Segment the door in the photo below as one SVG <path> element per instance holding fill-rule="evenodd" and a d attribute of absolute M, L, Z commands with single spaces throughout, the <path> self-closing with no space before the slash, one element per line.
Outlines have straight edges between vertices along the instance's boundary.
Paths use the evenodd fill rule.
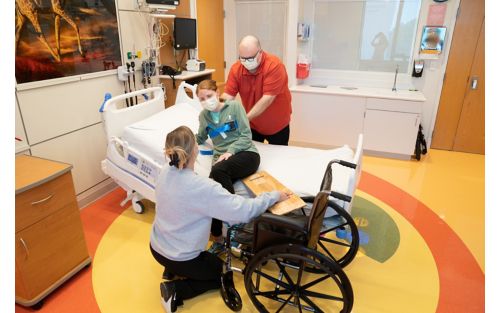
<path fill-rule="evenodd" d="M 485 28 L 483 19 L 483 24 L 470 76 L 469 75 L 468 87 L 463 104 L 454 144 L 454 150 L 459 151 L 485 154 L 485 94 L 484 75 L 485 71 L 484 67 L 485 41 L 484 34 Z"/>
<path fill-rule="evenodd" d="M 484 83 L 484 0 L 462 0 L 458 17 L 456 23 L 442 91 L 432 141 L 431 148 L 484 154 L 485 149 L 484 112 L 485 108 Z"/>
<path fill-rule="evenodd" d="M 206 62 L 206 67 L 215 70 L 211 77 L 216 81 L 218 86 L 222 86 L 225 82 L 224 67 L 224 21 L 223 0 L 196 0 L 197 23 L 198 35 L 198 58 Z M 223 86 L 221 90 L 221 94 L 223 90 Z"/>

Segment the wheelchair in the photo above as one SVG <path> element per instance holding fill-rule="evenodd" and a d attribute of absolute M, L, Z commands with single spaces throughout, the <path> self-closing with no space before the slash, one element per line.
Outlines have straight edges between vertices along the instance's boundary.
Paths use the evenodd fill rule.
<path fill-rule="evenodd" d="M 221 295 L 226 305 L 233 311 L 240 311 L 242 307 L 242 300 L 234 285 L 233 272 L 243 273 L 245 289 L 255 308 L 260 312 L 304 311 L 317 312 L 351 312 L 354 300 L 353 290 L 350 281 L 342 269 L 354 259 L 359 246 L 359 236 L 357 228 L 350 214 L 338 203 L 340 201 L 352 206 L 352 197 L 338 192 L 331 191 L 332 177 L 332 165 L 337 164 L 355 170 L 357 165 L 346 161 L 334 160 L 328 164 L 321 185 L 321 191 L 314 197 L 304 197 L 303 200 L 309 205 L 310 213 L 306 214 L 306 208 L 300 209 L 298 213 L 281 216 L 265 213 L 250 223 L 230 226 L 227 230 L 225 245 L 226 253 L 224 268 L 221 278 Z M 332 208 L 336 213 L 332 218 L 333 222 L 324 223 L 326 208 Z M 232 258 L 238 258 L 245 266 L 241 269 L 232 265 Z M 337 237 L 333 240 L 332 232 Z"/>

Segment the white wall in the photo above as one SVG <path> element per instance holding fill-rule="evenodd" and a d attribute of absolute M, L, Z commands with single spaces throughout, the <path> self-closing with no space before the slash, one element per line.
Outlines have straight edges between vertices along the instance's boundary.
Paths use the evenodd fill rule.
<path fill-rule="evenodd" d="M 29 146 L 28 146 L 26 134 L 24 129 L 24 125 L 21 116 L 17 99 L 15 101 L 15 137 L 21 140 L 22 141 L 16 141 L 15 149 L 15 153 L 24 153 L 24 152 L 29 150 Z"/>
<path fill-rule="evenodd" d="M 453 33 L 458 9 L 461 0 L 450 0 L 446 2 L 447 9 L 444 26 L 446 26 L 448 34 L 444 46 L 444 50 L 439 59 L 433 60 L 425 60 L 423 77 L 419 78 L 412 78 L 413 85 L 424 93 L 426 100 L 423 105 L 423 113 L 422 124 L 428 147 L 431 145 L 431 136 L 433 131 L 439 104 L 440 97 L 450 49 L 453 37 Z M 419 58 L 418 52 L 423 28 L 426 24 L 429 6 L 437 3 L 432 0 L 423 0 L 420 17 L 417 29 L 418 31 L 416 38 L 414 57 L 415 59 Z"/>
<path fill-rule="evenodd" d="M 122 93 L 122 87 L 116 78 L 116 70 L 105 76 L 87 78 L 74 81 L 66 82 L 56 79 L 51 82 L 45 81 L 45 86 L 34 88 L 28 84 L 18 85 L 16 89 L 19 111 L 19 118 L 16 118 L 16 135 L 22 130 L 26 130 L 25 141 L 29 146 L 32 155 L 40 157 L 68 163 L 73 165 L 72 174 L 78 201 L 82 205 L 87 203 L 99 195 L 101 189 L 107 190 L 112 182 L 103 173 L 100 168 L 100 161 L 105 157 L 106 147 L 106 139 L 102 127 L 99 110 L 103 100 L 105 91 L 117 95 Z M 87 194 L 89 190 L 94 190 L 94 193 Z M 82 195 L 87 192 L 86 196 Z"/>
<path fill-rule="evenodd" d="M 425 60 L 423 77 L 417 78 L 411 77 L 411 73 L 400 70 L 397 80 L 397 89 L 402 89 L 415 88 L 421 91 L 424 95 L 426 100 L 423 104 L 422 118 L 421 123 L 423 127 L 428 146 L 430 147 L 432 134 L 438 109 L 441 90 L 454 28 L 456 16 L 460 1 L 458 0 L 450 0 L 445 3 L 447 8 L 443 26 L 447 27 L 447 37 L 445 41 L 443 53 L 434 60 Z M 364 72 L 321 70 L 316 69 L 311 71 L 310 78 L 298 83 L 311 84 L 330 84 L 344 86 L 369 87 L 392 88 L 394 77 L 394 73 L 384 72 Z M 429 6 L 437 3 L 432 0 L 422 0 L 421 7 L 417 29 L 417 33 L 414 45 L 413 59 L 420 59 L 419 49 L 423 29 L 427 21 Z M 304 10 L 308 10 L 309 16 L 313 0 L 304 0 Z M 301 43 L 298 43 L 301 52 L 304 48 Z"/>
<path fill-rule="evenodd" d="M 450 0 L 444 3 L 447 7 L 444 25 L 448 31 L 443 53 L 435 60 L 425 60 L 424 71 L 422 78 L 412 78 L 410 73 L 399 73 L 397 88 L 416 88 L 424 93 L 426 100 L 423 104 L 422 121 L 425 136 L 429 147 L 431 141 L 430 137 L 434 128 L 442 86 L 442 82 L 445 71 L 455 23 L 460 0 Z M 310 19 L 312 12 L 313 0 L 289 0 L 288 11 L 288 19 L 287 48 L 286 66 L 289 77 L 289 86 L 304 82 L 295 80 L 295 63 L 298 53 L 307 52 L 309 48 L 308 44 L 297 42 L 296 37 L 296 22 L 304 22 L 313 23 Z M 394 73 L 380 73 L 340 71 L 313 70 L 310 77 L 305 83 L 317 84 L 319 82 L 324 85 L 329 80 L 333 80 L 337 83 L 352 84 L 362 87 L 373 86 L 371 87 L 392 88 Z M 236 59 L 236 48 L 237 44 L 234 28 L 236 22 L 234 4 L 234 0 L 224 0 L 224 6 L 226 13 L 224 36 L 225 36 L 226 76 L 231 65 Z M 414 59 L 419 59 L 419 46 L 423 28 L 426 24 L 429 6 L 437 3 L 432 0 L 422 0 L 413 56 Z"/>
<path fill-rule="evenodd" d="M 284 55 L 283 57 L 289 78 L 289 85 L 292 86 L 296 84 L 295 73 L 296 73 L 295 62 L 297 53 L 296 36 L 296 27 L 298 19 L 299 9 L 297 5 L 298 1 L 294 0 L 288 2 L 288 9 L 286 13 L 286 28 L 284 36 L 285 44 Z M 238 56 L 237 47 L 239 38 L 237 38 L 236 25 L 236 9 L 235 0 L 224 0 L 223 3 L 225 15 L 224 22 L 224 53 L 226 65 L 225 72 L 226 79 L 232 64 L 237 61 Z"/>

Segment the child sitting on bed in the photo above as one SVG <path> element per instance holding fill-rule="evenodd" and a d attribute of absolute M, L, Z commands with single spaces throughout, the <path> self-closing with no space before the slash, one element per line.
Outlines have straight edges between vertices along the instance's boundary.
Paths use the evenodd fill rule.
<path fill-rule="evenodd" d="M 218 183 L 208 178 L 198 175 L 194 171 L 194 166 L 199 150 L 192 132 L 187 126 L 181 126 L 169 133 L 166 138 L 165 153 L 170 160 L 161 171 L 156 188 L 156 213 L 150 239 L 150 249 L 155 259 L 165 267 L 164 277 L 170 274 L 181 276 L 185 279 L 160 283 L 162 304 L 167 312 L 175 312 L 178 305 L 182 305 L 183 300 L 192 298 L 209 290 L 220 288 L 220 278 L 223 264 L 220 258 L 204 250 L 208 242 L 207 234 L 213 217 L 237 223 L 247 222 L 262 213 L 276 202 L 288 199 L 288 195 L 283 192 L 277 191 L 262 194 L 255 198 L 247 198 L 237 195 L 231 194 Z"/>
<path fill-rule="evenodd" d="M 234 195 L 233 183 L 237 180 L 248 176 L 256 172 L 260 164 L 260 157 L 256 148 L 252 141 L 252 135 L 247 116 L 244 108 L 238 101 L 232 100 L 228 100 L 224 102 L 219 102 L 219 94 L 215 80 L 205 80 L 199 83 L 196 92 L 203 108 L 199 116 L 199 128 L 196 138 L 198 144 L 202 144 L 210 137 L 214 145 L 213 165 L 209 177 L 218 182 L 227 190 Z M 220 254 L 223 250 L 222 221 L 216 218 L 212 219 L 211 234 L 214 242 L 208 251 L 214 254 Z"/>

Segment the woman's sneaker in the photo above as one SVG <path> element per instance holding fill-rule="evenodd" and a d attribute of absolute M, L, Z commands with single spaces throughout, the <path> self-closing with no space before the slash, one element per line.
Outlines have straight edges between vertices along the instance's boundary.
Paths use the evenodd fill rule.
<path fill-rule="evenodd" d="M 211 253 L 218 256 L 219 255 L 225 250 L 224 243 L 217 242 L 213 242 L 212 244 L 207 251 L 210 253 Z"/>
<path fill-rule="evenodd" d="M 171 282 L 164 282 L 160 283 L 161 298 L 161 302 L 166 312 L 169 313 L 176 312 L 177 308 L 176 302 L 175 299 L 176 294 L 175 289 L 175 285 L 173 281 L 169 281 Z"/>

